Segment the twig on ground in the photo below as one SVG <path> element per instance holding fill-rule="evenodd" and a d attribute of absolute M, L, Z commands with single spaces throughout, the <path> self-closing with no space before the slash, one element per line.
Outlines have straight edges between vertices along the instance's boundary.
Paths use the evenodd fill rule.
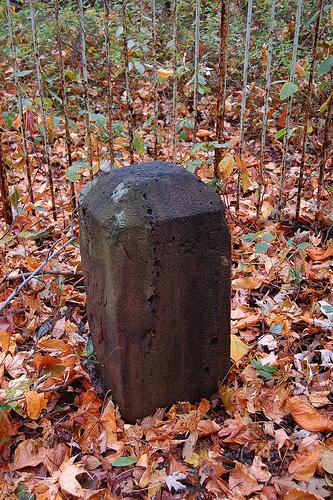
<path fill-rule="evenodd" d="M 34 277 L 40 273 L 40 272 L 50 260 L 57 256 L 64 248 L 74 241 L 75 237 L 72 237 L 61 246 L 61 247 L 51 254 L 49 254 L 45 260 L 26 278 L 23 280 L 7 298 L 5 301 L 0 304 L 0 314 L 8 305 L 18 294 Z"/>
<path fill-rule="evenodd" d="M 69 381 L 71 382 L 68 382 L 58 386 L 54 386 L 46 388 L 38 388 L 34 390 L 38 393 L 44 393 L 56 391 L 64 389 L 71 385 L 73 381 Z M 6 405 L 17 401 L 24 400 L 25 398 L 25 394 L 23 394 L 23 395 L 15 397 L 9 400 L 0 403 L 2 405 Z"/>
<path fill-rule="evenodd" d="M 39 273 L 40 274 L 34 277 L 38 277 L 44 275 L 49 275 L 62 276 L 68 278 L 78 278 L 78 279 L 83 277 L 82 273 L 78 273 L 73 271 L 66 271 L 56 270 L 50 269 L 52 270 L 44 270 Z M 25 272 L 25 273 L 18 274 L 10 276 L 7 276 L 4 281 L 10 282 L 14 282 L 28 277 L 33 273 L 29 272 Z"/>

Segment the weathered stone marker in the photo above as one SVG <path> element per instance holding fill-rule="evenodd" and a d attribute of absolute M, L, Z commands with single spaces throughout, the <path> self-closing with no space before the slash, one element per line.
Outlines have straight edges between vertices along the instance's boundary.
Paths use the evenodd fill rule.
<path fill-rule="evenodd" d="M 217 194 L 192 174 L 177 165 L 161 162 L 154 162 L 125 167 L 100 176 L 84 190 L 79 201 L 81 251 L 87 298 L 88 319 L 97 356 L 102 365 L 101 371 L 106 387 L 111 389 L 114 400 L 118 403 L 124 419 L 131 422 L 150 414 L 158 407 L 166 406 L 180 400 L 196 401 L 213 393 L 229 368 L 230 298 L 230 236 L 224 218 L 224 208 Z"/>

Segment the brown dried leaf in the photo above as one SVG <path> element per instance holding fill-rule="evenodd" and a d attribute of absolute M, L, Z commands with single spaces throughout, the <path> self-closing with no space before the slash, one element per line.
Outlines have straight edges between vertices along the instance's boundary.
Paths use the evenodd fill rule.
<path fill-rule="evenodd" d="M 206 437 L 216 433 L 220 431 L 221 428 L 219 424 L 218 424 L 213 420 L 201 420 L 198 424 L 198 425 L 197 429 L 199 433 L 199 437 Z"/>
<path fill-rule="evenodd" d="M 61 489 L 65 494 L 69 494 L 77 498 L 83 498 L 83 490 L 79 482 L 77 481 L 76 476 L 87 472 L 81 467 L 82 463 L 80 462 L 74 464 L 75 457 L 72 457 L 67 461 L 62 464 L 60 468 L 60 474 L 58 480 Z"/>
<path fill-rule="evenodd" d="M 332 431 L 333 429 L 333 420 L 327 418 L 321 414 L 309 403 L 299 396 L 294 396 L 296 397 L 289 398 L 288 403 L 289 401 L 290 412 L 293 418 L 299 426 L 309 431 L 313 432 Z"/>
<path fill-rule="evenodd" d="M 26 467 L 34 467 L 44 462 L 47 458 L 47 454 L 48 450 L 42 446 L 40 446 L 40 441 L 38 440 L 29 439 L 19 443 L 14 453 L 13 468 L 14 471 L 22 469 Z"/>
<path fill-rule="evenodd" d="M 256 479 L 250 474 L 246 466 L 237 462 L 236 461 L 236 466 L 231 472 L 229 478 L 229 487 L 232 492 L 243 496 L 247 496 L 259 491 L 263 490 L 263 485 L 260 485 Z"/>
<path fill-rule="evenodd" d="M 283 500 L 322 500 L 322 497 L 318 497 L 318 496 L 302 489 L 298 488 L 293 488 L 287 492 L 283 497 Z"/>
<path fill-rule="evenodd" d="M 317 448 L 308 452 L 303 454 L 299 453 L 294 456 L 294 459 L 290 463 L 288 468 L 288 472 L 293 475 L 294 479 L 301 481 L 307 481 L 313 476 L 316 471 L 317 467 L 319 463 L 319 446 Z"/>
<path fill-rule="evenodd" d="M 312 260 L 319 261 L 323 261 L 328 259 L 332 257 L 333 255 L 333 243 L 330 243 L 327 248 L 328 249 L 315 248 L 307 250 L 307 254 Z"/>
<path fill-rule="evenodd" d="M 233 288 L 238 289 L 250 289 L 248 290 L 258 289 L 261 285 L 263 280 L 253 276 L 245 277 L 232 280 L 232 284 Z"/>

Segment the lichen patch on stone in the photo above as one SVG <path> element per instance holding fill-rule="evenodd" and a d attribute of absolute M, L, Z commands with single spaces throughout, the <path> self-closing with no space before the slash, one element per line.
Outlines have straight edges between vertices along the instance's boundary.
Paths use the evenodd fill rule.
<path fill-rule="evenodd" d="M 117 203 L 128 193 L 128 189 L 122 181 L 121 183 L 117 185 L 117 186 L 114 190 L 111 196 L 112 200 L 116 203 Z"/>

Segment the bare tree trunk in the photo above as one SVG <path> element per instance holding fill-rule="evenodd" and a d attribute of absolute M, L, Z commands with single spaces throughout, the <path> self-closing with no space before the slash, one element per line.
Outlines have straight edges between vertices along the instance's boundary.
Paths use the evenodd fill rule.
<path fill-rule="evenodd" d="M 107 80 L 107 116 L 108 138 L 109 154 L 110 168 L 114 168 L 115 164 L 114 149 L 113 118 L 112 114 L 113 100 L 113 94 L 112 83 L 111 70 L 110 47 L 109 20 L 110 13 L 109 4 L 109 0 L 104 0 L 104 25 L 105 47 L 105 57 Z"/>
<path fill-rule="evenodd" d="M 216 139 L 218 143 L 223 143 L 224 139 L 224 124 L 225 110 L 226 88 L 227 60 L 228 38 L 228 26 L 229 4 L 229 0 L 221 0 L 220 29 L 220 44 L 219 67 L 219 81 L 218 86 L 217 107 L 216 130 Z M 218 166 L 222 158 L 222 152 L 220 148 L 215 148 L 214 176 L 217 180 L 219 176 Z"/>
<path fill-rule="evenodd" d="M 289 130 L 290 126 L 291 115 L 293 96 L 290 96 L 288 100 L 287 108 L 285 132 L 283 144 L 282 163 L 281 168 L 280 187 L 279 192 L 278 213 L 278 217 L 281 218 L 281 211 L 283 207 L 283 198 L 286 174 L 286 169 L 288 149 Z M 289 79 L 290 83 L 294 83 L 295 73 L 297 58 L 298 44 L 299 38 L 300 26 L 302 7 L 302 0 L 298 0 L 297 7 L 295 29 L 293 47 L 292 60 Z"/>
<path fill-rule="evenodd" d="M 129 145 L 129 150 L 130 164 L 134 163 L 134 142 L 133 138 L 134 130 L 134 124 L 133 105 L 131 91 L 129 69 L 128 39 L 127 7 L 127 0 L 122 0 L 122 8 L 123 30 L 123 50 L 125 69 L 125 85 L 126 97 L 128 112 L 128 123 Z"/>
<path fill-rule="evenodd" d="M 272 0 L 271 9 L 271 13 L 270 28 L 268 38 L 268 49 L 266 73 L 265 95 L 262 122 L 261 139 L 260 160 L 258 181 L 259 185 L 258 191 L 257 210 L 257 218 L 259 218 L 262 206 L 265 188 L 265 181 L 264 174 L 265 170 L 264 165 L 264 161 L 266 141 L 266 136 L 267 122 L 269 107 L 269 96 L 271 84 L 271 69 L 272 63 L 273 41 L 275 26 L 275 13 L 277 0 Z"/>
<path fill-rule="evenodd" d="M 152 0 L 151 4 L 152 18 L 152 47 L 153 69 L 153 80 L 154 102 L 154 145 L 153 152 L 155 161 L 158 157 L 158 124 L 159 102 L 158 92 L 157 73 L 157 41 L 156 18 L 156 0 Z"/>
<path fill-rule="evenodd" d="M 89 84 L 88 77 L 88 67 L 86 45 L 86 36 L 85 32 L 84 19 L 83 0 L 78 0 L 79 8 L 79 18 L 81 41 L 81 52 L 82 70 L 83 92 L 84 103 L 86 136 L 87 152 L 88 163 L 91 167 L 91 179 L 93 176 L 93 156 L 91 134 L 90 115 L 90 111 L 88 89 Z"/>
<path fill-rule="evenodd" d="M 318 14 L 314 28 L 314 37 L 312 51 L 312 58 L 309 75 L 309 78 L 306 95 L 305 114 L 304 119 L 302 139 L 302 154 L 299 174 L 298 185 L 295 220 L 299 222 L 300 214 L 301 198 L 303 186 L 305 163 L 306 150 L 309 120 L 311 116 L 311 100 L 313 91 L 314 73 L 317 60 L 319 30 L 323 7 L 323 0 L 319 0 L 318 9 Z"/>
<path fill-rule="evenodd" d="M 48 175 L 48 179 L 50 188 L 52 211 L 54 220 L 57 220 L 57 217 L 55 200 L 52 171 L 50 157 L 50 149 L 48 137 L 47 122 L 46 117 L 43 86 L 41 70 L 40 59 L 37 35 L 34 0 L 29 0 L 29 4 L 30 10 L 32 34 L 33 46 L 35 58 L 35 64 L 37 76 L 37 80 L 39 96 L 40 100 L 40 108 L 42 120 L 42 129 L 43 127 L 42 135 L 44 144 L 44 148 L 47 166 Z"/>
<path fill-rule="evenodd" d="M 172 107 L 172 144 L 173 158 L 173 162 L 176 162 L 177 156 L 177 88 L 178 84 L 177 73 L 177 0 L 172 0 L 172 19 L 173 33 L 172 44 L 172 58 L 173 80 L 173 84 Z"/>
<path fill-rule="evenodd" d="M 253 0 L 249 0 L 248 3 L 247 17 L 246 32 L 245 51 L 243 71 L 243 87 L 241 107 L 240 126 L 239 156 L 240 160 L 238 167 L 237 192 L 236 199 L 236 210 L 238 210 L 240 202 L 241 182 L 241 170 L 242 156 L 244 147 L 245 129 L 245 120 L 246 104 L 247 96 L 248 88 L 247 90 L 248 77 L 249 55 L 250 44 L 251 28 L 252 16 Z"/>
<path fill-rule="evenodd" d="M 196 0 L 195 19 L 195 36 L 194 59 L 194 87 L 193 108 L 194 116 L 193 139 L 193 144 L 197 143 L 196 142 L 196 137 L 198 126 L 198 98 L 199 92 L 198 94 L 199 80 L 199 54 L 200 32 L 200 8 L 201 10 L 200 0 Z"/>
<path fill-rule="evenodd" d="M 2 200 L 4 216 L 5 221 L 7 225 L 11 225 L 13 221 L 13 217 L 12 213 L 11 204 L 9 196 L 9 192 L 5 166 L 3 157 L 1 139 L 1 134 L 0 137 L 0 189 Z"/>
<path fill-rule="evenodd" d="M 65 133 L 65 139 L 67 159 L 68 164 L 69 168 L 72 164 L 71 145 L 69 125 L 68 110 L 67 89 L 66 81 L 64 73 L 64 69 L 63 54 L 62 55 L 63 47 L 61 37 L 61 29 L 59 13 L 59 0 L 54 0 L 54 6 L 56 25 L 57 51 L 58 51 L 60 71 L 60 88 L 62 100 L 64 117 Z M 70 181 L 71 202 L 74 211 L 76 207 L 76 201 L 75 188 L 74 183 Z"/>
<path fill-rule="evenodd" d="M 20 121 L 20 129 L 21 133 L 23 154 L 25 159 L 27 181 L 28 185 L 29 197 L 31 203 L 34 203 L 34 197 L 32 183 L 31 172 L 31 168 L 29 158 L 26 134 L 24 119 L 24 114 L 22 100 L 22 94 L 17 75 L 18 71 L 16 48 L 14 37 L 13 25 L 11 13 L 9 0 L 6 0 L 6 5 L 8 25 L 8 29 L 10 41 L 11 49 L 11 54 L 13 63 L 14 75 L 14 80 L 16 89 L 17 97 L 17 104 L 19 113 Z M 31 212 L 35 215 L 35 209 Z"/>
<path fill-rule="evenodd" d="M 333 98 L 333 94 L 331 94 L 328 104 L 325 123 L 324 132 L 324 137 L 322 149 L 322 157 L 320 163 L 319 178 L 318 183 L 317 202 L 317 206 L 316 221 L 318 225 L 321 207 L 321 198 L 324 185 L 325 175 L 325 171 L 326 163 L 329 157 L 333 154 L 331 141 L 332 133 L 331 129 L 332 121 Z"/>

